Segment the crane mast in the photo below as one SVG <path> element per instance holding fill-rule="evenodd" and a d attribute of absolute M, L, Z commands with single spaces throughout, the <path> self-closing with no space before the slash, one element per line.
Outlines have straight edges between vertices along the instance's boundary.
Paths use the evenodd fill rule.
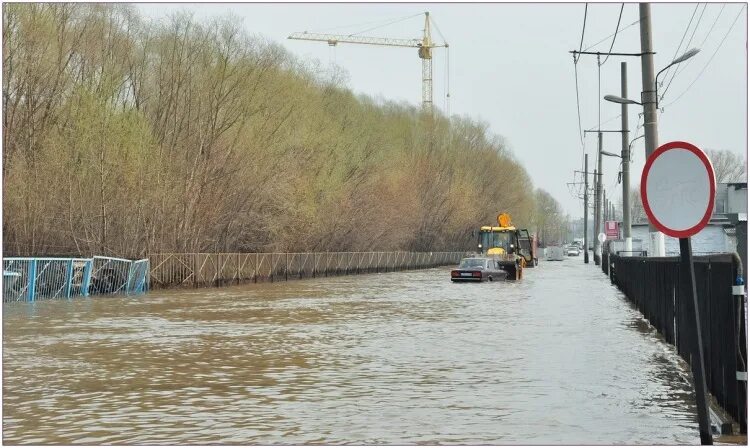
<path fill-rule="evenodd" d="M 417 48 L 419 57 L 422 61 L 422 106 L 424 110 L 431 112 L 433 105 L 432 53 L 432 48 L 448 47 L 448 43 L 437 44 L 432 41 L 430 23 L 429 12 L 425 12 L 425 24 L 422 39 L 404 39 L 331 34 L 300 32 L 291 34 L 287 39 L 327 42 L 329 46 L 335 46 L 341 43 L 361 44 L 383 46 Z"/>

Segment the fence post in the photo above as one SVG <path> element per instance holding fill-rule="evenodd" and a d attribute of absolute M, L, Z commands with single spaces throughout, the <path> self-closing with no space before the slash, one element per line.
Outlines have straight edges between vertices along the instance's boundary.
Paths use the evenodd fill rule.
<path fill-rule="evenodd" d="M 71 258 L 68 262 L 67 270 L 66 287 L 66 298 L 71 298 L 72 281 L 73 275 L 73 267 L 74 269 L 73 261 Z"/>
<path fill-rule="evenodd" d="M 29 263 L 27 272 L 28 284 L 27 297 L 28 301 L 33 302 L 35 298 L 36 275 L 37 259 L 32 259 Z"/>
<path fill-rule="evenodd" d="M 146 291 L 150 290 L 150 259 L 146 258 L 146 273 L 143 286 L 142 287 L 142 292 L 146 293 Z"/>
<path fill-rule="evenodd" d="M 125 294 L 129 296 L 131 292 L 130 287 L 131 281 L 133 277 L 135 268 L 135 264 L 134 260 L 129 262 L 128 276 L 126 281 L 125 290 Z"/>
<path fill-rule="evenodd" d="M 89 290 L 91 278 L 93 267 L 93 259 L 88 259 L 85 263 L 83 278 L 82 287 L 82 292 L 84 297 L 89 297 Z"/>
<path fill-rule="evenodd" d="M 222 273 L 220 270 L 221 258 L 220 253 L 216 253 L 215 256 L 216 256 L 215 261 L 215 275 L 214 286 L 218 287 L 222 284 L 221 283 L 220 277 Z"/>

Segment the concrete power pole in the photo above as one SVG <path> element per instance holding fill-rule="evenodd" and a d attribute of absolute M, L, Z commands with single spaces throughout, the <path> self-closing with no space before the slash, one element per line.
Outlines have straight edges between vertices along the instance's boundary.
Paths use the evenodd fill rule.
<path fill-rule="evenodd" d="M 657 111 L 656 106 L 657 96 L 654 73 L 650 7 L 650 3 L 639 3 L 640 21 L 640 34 L 642 58 L 642 83 L 643 87 L 642 98 L 644 117 L 645 151 L 647 159 L 658 146 Z M 654 256 L 665 256 L 664 236 L 653 224 L 649 222 L 649 255 Z"/>
<path fill-rule="evenodd" d="M 605 224 L 604 224 L 608 219 L 608 202 L 606 196 L 606 190 L 602 188 L 602 198 L 603 202 L 602 207 L 602 216 L 603 214 L 602 223 L 602 228 L 604 228 Z"/>
<path fill-rule="evenodd" d="M 597 266 L 600 264 L 601 248 L 601 244 L 598 238 L 602 224 L 602 209 L 603 205 L 602 196 L 602 132 L 598 132 L 597 162 L 598 168 L 595 172 L 595 211 L 594 216 L 595 220 L 593 232 L 594 244 L 594 261 Z"/>
<path fill-rule="evenodd" d="M 584 263 L 587 264 L 589 263 L 588 245 L 588 154 L 585 154 L 584 177 L 584 243 Z"/>
<path fill-rule="evenodd" d="M 622 169 L 622 181 L 623 185 L 622 190 L 623 208 L 622 212 L 623 230 L 623 237 L 625 241 L 625 247 L 626 255 L 629 255 L 632 250 L 632 234 L 630 196 L 630 171 L 629 164 L 630 160 L 629 143 L 628 114 L 627 113 L 628 105 L 624 102 L 621 107 L 622 150 L 621 155 L 623 168 Z M 628 98 L 627 93 L 627 62 L 621 62 L 621 98 Z"/>

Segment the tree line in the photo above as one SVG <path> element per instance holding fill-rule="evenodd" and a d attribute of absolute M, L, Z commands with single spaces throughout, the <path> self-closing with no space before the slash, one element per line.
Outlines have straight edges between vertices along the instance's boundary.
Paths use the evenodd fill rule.
<path fill-rule="evenodd" d="M 199 252 L 425 250 L 467 249 L 474 246 L 472 234 L 480 224 L 493 223 L 498 212 L 507 211 L 519 225 L 539 222 L 538 196 L 527 173 L 500 137 L 492 134 L 486 124 L 464 117 L 425 113 L 419 107 L 356 95 L 342 86 L 342 75 L 323 70 L 318 62 L 296 59 L 281 46 L 249 33 L 233 18 L 217 18 L 201 22 L 184 12 L 158 22 L 142 18 L 131 4 L 28 3 L 3 5 L 3 241 L 6 254 L 103 254 L 137 258 L 155 252 Z"/>

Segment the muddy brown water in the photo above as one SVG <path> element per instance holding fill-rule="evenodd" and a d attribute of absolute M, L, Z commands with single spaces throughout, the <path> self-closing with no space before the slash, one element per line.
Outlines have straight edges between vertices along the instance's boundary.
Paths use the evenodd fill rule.
<path fill-rule="evenodd" d="M 136 298 L 102 298 L 3 305 L 3 442 L 9 444 L 417 444 L 699 444 L 696 413 L 687 366 L 596 268 L 572 257 L 562 262 L 542 262 L 518 283 L 450 284 L 448 268 L 318 279 L 215 289 L 158 291 Z"/>

